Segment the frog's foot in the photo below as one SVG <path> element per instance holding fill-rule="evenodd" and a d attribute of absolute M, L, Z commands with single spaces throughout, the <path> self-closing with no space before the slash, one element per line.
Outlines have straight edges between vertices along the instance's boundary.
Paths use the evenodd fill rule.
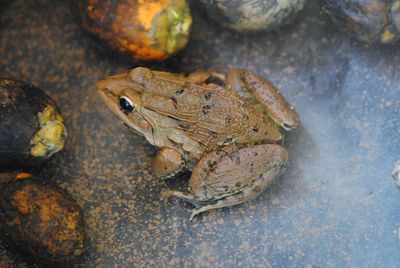
<path fill-rule="evenodd" d="M 177 150 L 169 148 L 164 147 L 160 148 L 152 162 L 152 169 L 154 174 L 159 178 L 165 179 L 170 178 L 176 175 L 182 171 L 185 166 L 185 162 L 181 154 Z"/>
<path fill-rule="evenodd" d="M 218 203 L 206 205 L 198 208 L 193 209 L 190 217 L 189 220 L 192 221 L 195 216 L 203 212 L 207 212 L 206 211 L 218 208 L 226 207 L 226 205 L 220 203 L 223 203 L 220 201 L 216 202 Z"/>
<path fill-rule="evenodd" d="M 216 72 L 205 70 L 200 70 L 189 74 L 187 77 L 188 80 L 192 82 L 198 84 L 200 84 L 207 83 L 205 84 L 212 83 L 221 85 L 224 84 L 225 76 L 224 74 Z"/>
<path fill-rule="evenodd" d="M 299 127 L 299 119 L 297 114 L 293 107 L 287 102 L 276 87 L 269 81 L 249 71 L 237 69 L 231 69 L 227 74 L 225 82 L 227 88 L 236 92 L 248 102 L 253 104 L 253 106 L 264 112 L 264 114 L 271 118 L 275 123 L 287 131 L 293 130 Z"/>

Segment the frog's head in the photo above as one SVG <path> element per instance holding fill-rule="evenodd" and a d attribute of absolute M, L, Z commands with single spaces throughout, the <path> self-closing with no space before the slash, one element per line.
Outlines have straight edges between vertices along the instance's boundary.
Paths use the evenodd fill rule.
<path fill-rule="evenodd" d="M 142 108 L 142 95 L 146 81 L 146 70 L 151 70 L 144 68 L 137 68 L 127 73 L 112 76 L 98 82 L 96 86 L 99 93 L 103 100 L 114 114 L 135 132 L 148 138 L 151 138 L 152 131 L 152 127 L 150 122 L 144 118 L 141 112 Z"/>

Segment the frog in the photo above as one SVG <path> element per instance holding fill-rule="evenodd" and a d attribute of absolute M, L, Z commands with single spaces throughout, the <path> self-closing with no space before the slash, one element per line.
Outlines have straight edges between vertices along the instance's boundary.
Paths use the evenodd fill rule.
<path fill-rule="evenodd" d="M 214 209 L 232 206 L 255 199 L 276 180 L 283 174 L 288 166 L 288 152 L 283 146 L 284 132 L 294 131 L 300 124 L 299 117 L 293 106 L 289 104 L 272 82 L 249 70 L 235 68 L 228 70 L 225 74 L 208 70 L 199 70 L 186 75 L 154 70 L 144 67 L 136 67 L 124 73 L 111 76 L 99 81 L 96 87 L 102 99 L 111 111 L 135 133 L 144 137 L 149 143 L 158 148 L 157 152 L 152 161 L 151 166 L 153 173 L 157 178 L 164 179 L 175 177 L 186 170 L 191 172 L 187 192 L 168 189 L 161 192 L 161 198 L 166 202 L 172 197 L 191 203 L 194 207 L 189 220 L 201 213 Z"/>

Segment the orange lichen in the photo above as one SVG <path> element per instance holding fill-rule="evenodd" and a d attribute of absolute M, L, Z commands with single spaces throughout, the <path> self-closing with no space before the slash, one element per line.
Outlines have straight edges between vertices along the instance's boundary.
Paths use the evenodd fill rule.
<path fill-rule="evenodd" d="M 75 230 L 77 227 L 77 218 L 81 215 L 77 212 L 73 212 L 75 213 L 72 213 L 68 215 L 67 214 L 66 224 L 69 229 Z"/>
<path fill-rule="evenodd" d="M 167 52 L 151 47 L 155 40 L 148 34 L 151 30 L 153 17 L 155 16 L 168 6 L 168 1 L 159 1 L 155 2 L 143 1 L 138 1 L 134 7 L 129 3 L 123 4 L 119 4 L 116 11 L 114 22 L 112 26 L 113 31 L 120 34 L 114 37 L 120 52 L 130 51 L 132 53 L 139 59 L 158 59 L 162 60 L 168 57 Z"/>
<path fill-rule="evenodd" d="M 29 195 L 27 191 L 25 190 L 20 190 L 22 191 L 18 191 L 14 196 L 13 205 L 18 208 L 18 211 L 23 214 L 27 214 L 29 211 L 29 205 L 28 201 Z"/>
<path fill-rule="evenodd" d="M 170 1 L 169 0 L 163 1 L 152 2 L 145 0 L 138 0 L 137 18 L 141 23 L 147 30 L 151 28 L 153 18 L 168 6 Z"/>
<path fill-rule="evenodd" d="M 28 173 L 20 172 L 22 173 L 18 173 L 15 178 L 18 179 L 26 179 L 31 177 L 32 175 Z"/>

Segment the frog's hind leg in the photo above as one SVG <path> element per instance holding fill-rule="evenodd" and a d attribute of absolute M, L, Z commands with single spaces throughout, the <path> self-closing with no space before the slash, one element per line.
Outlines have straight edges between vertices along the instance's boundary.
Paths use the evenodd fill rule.
<path fill-rule="evenodd" d="M 165 179 L 173 177 L 179 173 L 183 170 L 185 166 L 185 162 L 180 152 L 172 148 L 162 147 L 157 153 L 152 162 L 152 169 L 154 174 L 159 178 Z"/>
<path fill-rule="evenodd" d="M 203 157 L 197 164 L 193 170 L 189 183 L 191 193 L 184 193 L 177 191 L 168 190 L 163 193 L 164 201 L 170 197 L 176 197 L 194 204 L 196 207 L 193 211 L 191 218 L 202 212 L 217 208 L 231 206 L 251 200 L 255 198 L 261 193 L 278 177 L 283 173 L 286 168 L 288 160 L 288 156 L 286 151 L 283 147 L 273 144 L 262 144 L 235 150 L 234 146 L 223 148 L 220 150 L 212 152 Z"/>
<path fill-rule="evenodd" d="M 226 88 L 232 90 L 237 93 L 249 103 L 253 104 L 254 107 L 259 108 L 263 113 L 274 121 L 278 125 L 287 131 L 291 131 L 299 127 L 299 119 L 297 114 L 293 107 L 285 99 L 274 85 L 269 81 L 249 71 L 238 69 L 231 69 L 228 73 L 225 80 Z"/>
<path fill-rule="evenodd" d="M 193 217 L 201 213 L 209 210 L 231 206 L 243 203 L 254 199 L 260 195 L 268 186 L 272 184 L 273 181 L 283 173 L 282 166 L 277 165 L 272 168 L 261 174 L 260 174 L 259 178 L 255 180 L 253 184 L 249 185 L 240 192 L 232 195 L 227 196 L 224 198 L 219 200 L 215 203 L 202 206 L 194 209 L 191 214 L 190 219 L 192 221 Z"/>

